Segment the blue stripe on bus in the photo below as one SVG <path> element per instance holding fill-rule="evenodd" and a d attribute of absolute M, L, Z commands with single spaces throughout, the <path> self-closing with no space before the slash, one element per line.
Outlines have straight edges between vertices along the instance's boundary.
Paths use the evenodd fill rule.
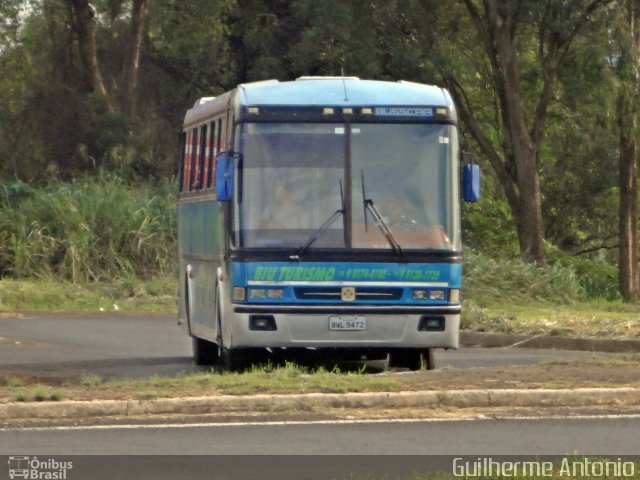
<path fill-rule="evenodd" d="M 396 293 L 386 301 L 383 296 L 378 297 L 372 292 L 368 298 L 366 293 L 355 302 L 363 302 L 374 304 L 404 304 L 408 303 L 435 304 L 447 303 L 447 299 L 417 301 L 412 298 L 414 289 L 437 290 L 460 289 L 462 266 L 458 264 L 416 264 L 349 262 L 234 262 L 232 266 L 232 282 L 234 287 L 246 287 L 250 289 L 266 289 L 264 298 L 252 298 L 248 294 L 248 300 L 265 301 L 272 303 L 325 303 L 337 301 L 330 293 L 337 288 L 353 286 L 363 289 L 387 289 Z M 274 287 L 283 290 L 282 298 L 269 298 L 268 289 Z M 300 292 L 303 287 L 316 288 L 315 293 L 301 299 Z"/>

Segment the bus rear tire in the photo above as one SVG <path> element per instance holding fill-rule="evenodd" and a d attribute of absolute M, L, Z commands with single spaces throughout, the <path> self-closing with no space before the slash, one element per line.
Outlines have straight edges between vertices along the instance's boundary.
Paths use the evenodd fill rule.
<path fill-rule="evenodd" d="M 218 345 L 212 342 L 194 336 L 192 339 L 194 362 L 198 365 L 213 365 L 217 363 L 219 359 L 218 356 Z"/>

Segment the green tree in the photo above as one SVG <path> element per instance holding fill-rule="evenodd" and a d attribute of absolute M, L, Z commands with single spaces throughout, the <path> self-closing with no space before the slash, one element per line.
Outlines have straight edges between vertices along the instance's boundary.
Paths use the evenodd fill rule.
<path fill-rule="evenodd" d="M 640 18 L 640 3 L 634 0 L 619 0 L 615 6 L 621 13 L 617 23 L 616 35 L 618 42 L 617 73 L 620 83 L 617 105 L 617 124 L 619 135 L 619 174 L 620 178 L 619 223 L 619 289 L 624 300 L 631 301 L 637 299 L 640 287 L 640 275 L 638 269 L 638 232 L 637 217 L 638 213 L 637 170 L 637 136 L 638 96 L 640 92 L 640 33 L 638 25 Z"/>
<path fill-rule="evenodd" d="M 484 1 L 462 0 L 455 4 L 419 0 L 399 3 L 399 18 L 407 32 L 422 49 L 422 58 L 437 69 L 442 80 L 452 93 L 467 132 L 472 136 L 489 162 L 502 187 L 515 221 L 522 258 L 526 261 L 546 265 L 540 172 L 544 141 L 549 112 L 558 88 L 557 81 L 566 60 L 572 54 L 576 38 L 589 24 L 604 2 L 599 0 L 529 1 L 488 0 Z M 408 4 L 416 14 L 412 16 L 406 14 Z M 432 29 L 423 28 L 425 22 L 436 27 Z"/>

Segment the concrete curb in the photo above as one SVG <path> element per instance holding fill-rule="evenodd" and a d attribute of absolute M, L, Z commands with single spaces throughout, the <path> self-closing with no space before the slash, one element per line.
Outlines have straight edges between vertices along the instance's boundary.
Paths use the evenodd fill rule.
<path fill-rule="evenodd" d="M 608 340 L 550 336 L 532 336 L 509 334 L 501 334 L 481 332 L 461 331 L 459 339 L 461 346 L 473 346 L 491 348 L 528 348 L 607 352 L 611 353 L 640 352 L 640 340 Z"/>
<path fill-rule="evenodd" d="M 0 405 L 0 420 L 39 419 L 60 419 L 117 416 L 123 417 L 156 414 L 180 414 L 184 415 L 266 411 L 270 412 L 305 411 L 332 408 L 426 408 L 435 409 L 445 407 L 467 408 L 480 407 L 567 407 L 640 405 L 640 388 L 584 388 L 568 390 L 538 389 L 471 390 L 365 393 L 232 396 L 220 396 L 143 400 L 117 400 L 71 401 L 28 403 L 12 403 Z"/>

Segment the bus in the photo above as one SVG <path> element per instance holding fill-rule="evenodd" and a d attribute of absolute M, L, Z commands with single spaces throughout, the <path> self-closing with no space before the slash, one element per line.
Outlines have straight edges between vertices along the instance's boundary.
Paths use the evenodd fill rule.
<path fill-rule="evenodd" d="M 413 370 L 434 368 L 433 348 L 457 349 L 460 317 L 461 259 L 460 200 L 477 201 L 479 196 L 479 166 L 460 166 L 456 110 L 448 90 L 419 83 L 364 80 L 354 77 L 303 77 L 287 82 L 272 80 L 242 84 L 223 95 L 199 99 L 185 115 L 179 171 L 178 224 L 179 325 L 192 337 L 194 361 L 198 364 L 217 364 L 226 369 L 240 369 L 260 355 L 294 355 L 309 352 L 321 358 L 388 359 L 390 366 Z"/>

